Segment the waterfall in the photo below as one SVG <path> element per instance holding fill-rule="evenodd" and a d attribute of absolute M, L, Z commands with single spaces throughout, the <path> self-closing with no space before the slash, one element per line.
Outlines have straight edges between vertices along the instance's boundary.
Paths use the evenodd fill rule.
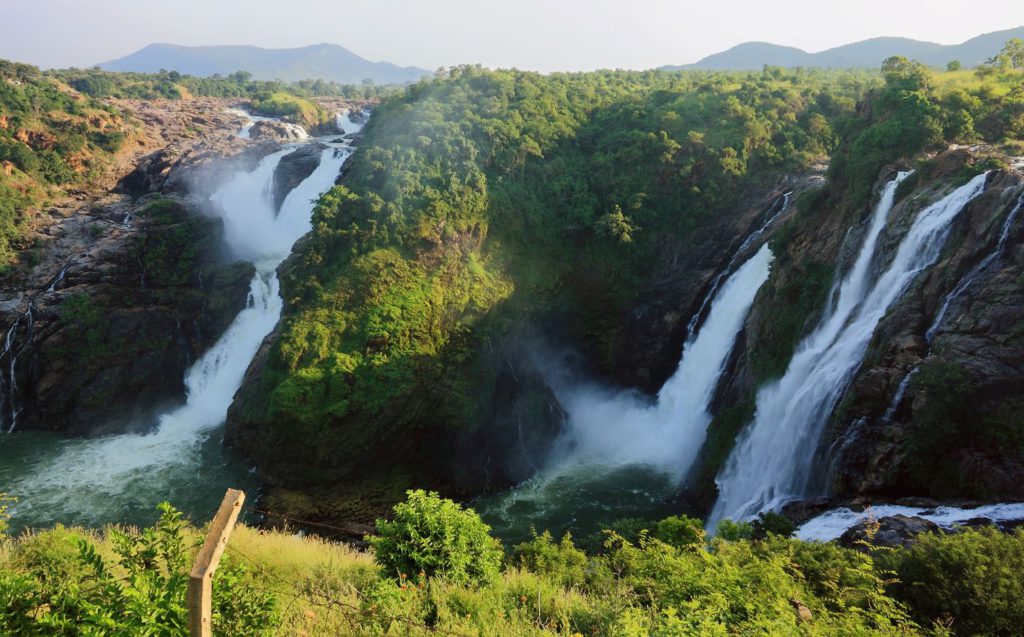
<path fill-rule="evenodd" d="M 33 314 L 34 306 L 31 300 L 25 311 L 18 316 L 7 331 L 4 340 L 3 349 L 0 353 L 0 364 L 6 359 L 6 385 L 4 381 L 4 372 L 0 372 L 0 431 L 13 432 L 17 425 L 17 418 L 20 412 L 17 402 L 17 395 L 18 391 L 16 373 L 18 356 L 30 345 L 33 334 L 34 318 Z M 19 347 L 18 343 L 17 330 L 24 322 L 24 337 Z"/>
<path fill-rule="evenodd" d="M 782 378 L 758 391 L 754 421 L 746 428 L 716 480 L 720 494 L 709 520 L 710 526 L 724 517 L 748 518 L 813 491 L 822 491 L 824 485 L 813 483 L 811 471 L 823 427 L 859 365 L 875 327 L 893 301 L 900 296 L 920 272 L 937 261 L 952 222 L 967 203 L 983 191 L 988 174 L 979 175 L 949 195 L 921 211 L 899 245 L 893 261 L 869 288 L 869 273 L 879 237 L 893 204 L 895 189 L 908 173 L 902 173 L 885 187 L 872 218 L 871 226 L 853 268 L 841 282 L 833 308 L 824 316 L 818 328 L 800 344 Z"/>
<path fill-rule="evenodd" d="M 1002 258 L 1012 227 L 1024 205 L 1024 193 L 1022 193 L 1015 206 L 1007 216 L 1002 227 L 996 247 L 981 261 L 967 272 L 958 282 L 951 292 L 946 295 L 941 303 L 939 311 L 926 332 L 925 337 L 928 350 L 925 354 L 925 359 L 931 355 L 931 346 L 937 332 L 944 322 L 945 316 L 950 306 L 995 262 Z M 912 380 L 920 370 L 919 362 L 902 380 L 890 404 L 882 418 L 884 422 L 890 422 L 901 405 Z"/>
<path fill-rule="evenodd" d="M 336 114 L 336 125 L 342 132 L 346 136 L 355 134 L 361 131 L 363 124 L 362 122 L 352 120 L 352 111 L 348 109 Z"/>
<path fill-rule="evenodd" d="M 678 368 L 659 393 L 656 404 L 638 397 L 630 391 L 612 395 L 598 388 L 574 388 L 557 393 L 569 416 L 566 429 L 543 470 L 527 482 L 497 496 L 477 500 L 473 505 L 501 537 L 528 540 L 531 527 L 552 529 L 555 533 L 569 528 L 585 532 L 589 524 L 603 529 L 616 518 L 672 514 L 675 510 L 667 507 L 703 444 L 711 417 L 707 409 L 758 290 L 768 278 L 772 255 L 767 243 L 709 295 L 710 312 L 695 337 L 685 343 Z M 743 242 L 746 249 L 755 242 Z"/>
<path fill-rule="evenodd" d="M 965 290 L 969 288 L 988 267 L 1003 256 L 1012 227 L 1024 205 L 1024 193 L 1022 193 L 1014 207 L 1005 220 L 995 249 L 965 275 L 945 298 L 941 304 L 941 308 L 926 333 L 926 340 L 930 346 L 937 331 L 941 326 L 950 305 L 962 295 Z"/>
<path fill-rule="evenodd" d="M 57 287 L 63 280 L 65 278 L 67 269 L 69 267 L 66 263 L 61 269 L 58 274 L 47 288 L 47 292 L 55 292 Z"/>
<path fill-rule="evenodd" d="M 708 317 L 695 337 L 685 344 L 678 368 L 660 390 L 655 405 L 639 401 L 631 394 L 605 395 L 595 389 L 580 389 L 569 392 L 561 399 L 569 415 L 566 436 L 569 441 L 561 465 L 591 462 L 650 465 L 682 478 L 689 469 L 703 443 L 711 418 L 708 407 L 730 354 L 758 290 L 768 278 L 772 254 L 766 243 L 732 275 L 714 295 Z"/>
<path fill-rule="evenodd" d="M 731 273 L 741 255 L 745 253 L 763 234 L 772 223 L 788 209 L 792 192 L 787 192 L 775 203 L 765 222 L 756 230 L 749 235 L 735 252 L 725 268 L 715 276 L 709 288 L 709 292 L 704 298 L 698 310 L 691 318 L 687 326 L 687 334 L 686 341 L 691 340 L 709 304 L 716 294 L 721 281 Z"/>
<path fill-rule="evenodd" d="M 16 514 L 32 508 L 76 522 L 95 523 L 121 519 L 130 506 L 152 507 L 154 503 L 171 497 L 178 485 L 194 483 L 201 472 L 202 448 L 212 431 L 224 422 L 226 413 L 253 357 L 278 320 L 283 306 L 275 269 L 289 253 L 292 243 L 309 230 L 314 199 L 331 187 L 349 151 L 327 148 L 317 169 L 285 197 L 280 214 L 274 217 L 268 191 L 275 167 L 289 148 L 265 157 L 252 172 L 237 172 L 211 199 L 218 214 L 225 220 L 225 240 L 234 252 L 256 265 L 246 305 L 214 346 L 193 364 L 184 377 L 187 393 L 185 404 L 160 416 L 155 430 L 145 434 L 125 434 L 89 439 L 65 440 L 58 454 L 40 458 L 8 491 L 23 497 Z"/>

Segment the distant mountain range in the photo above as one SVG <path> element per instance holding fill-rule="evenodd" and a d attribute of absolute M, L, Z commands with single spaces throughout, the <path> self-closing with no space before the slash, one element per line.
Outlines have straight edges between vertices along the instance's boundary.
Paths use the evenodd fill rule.
<path fill-rule="evenodd" d="M 860 68 L 878 68 L 885 59 L 894 55 L 901 55 L 930 66 L 941 67 L 953 60 L 959 60 L 964 67 L 977 66 L 998 53 L 1006 42 L 1015 37 L 1024 38 L 1024 26 L 1012 29 L 985 34 L 956 45 L 946 45 L 896 37 L 883 37 L 870 39 L 829 49 L 816 53 L 809 53 L 801 49 L 762 42 L 747 42 L 710 56 L 690 65 L 659 67 L 664 70 L 698 69 L 717 70 L 730 70 L 760 69 L 765 64 L 787 67 Z"/>
<path fill-rule="evenodd" d="M 324 44 L 288 49 L 268 49 L 251 46 L 199 46 L 193 47 L 168 44 L 152 44 L 130 55 L 98 65 L 104 70 L 152 73 L 164 69 L 194 76 L 227 75 L 241 70 L 252 73 L 255 79 L 291 81 L 306 79 L 319 79 L 344 83 L 358 83 L 370 79 L 377 84 L 408 83 L 430 74 L 427 70 L 414 67 L 400 67 L 388 62 L 371 62 L 338 45 Z"/>

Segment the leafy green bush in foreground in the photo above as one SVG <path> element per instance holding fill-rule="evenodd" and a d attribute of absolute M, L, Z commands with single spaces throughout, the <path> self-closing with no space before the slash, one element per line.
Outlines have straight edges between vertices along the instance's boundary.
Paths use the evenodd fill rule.
<path fill-rule="evenodd" d="M 677 515 L 637 531 L 632 541 L 610 530 L 600 552 L 587 554 L 567 536 L 558 541 L 546 532 L 515 548 L 502 568 L 500 548 L 475 513 L 429 492 L 411 491 L 390 522 L 381 522 L 370 553 L 310 536 L 237 527 L 214 585 L 215 635 L 446 635 L 494 637 L 555 635 L 612 637 L 702 635 L 1014 635 L 1024 619 L 1024 533 L 1003 534 L 991 529 L 922 536 L 911 549 L 852 550 L 833 543 L 804 542 L 775 534 L 771 518 L 754 524 L 720 524 L 721 536 L 709 539 L 698 521 Z M 112 528 L 101 533 L 61 527 L 0 541 L 0 635 L 184 635 L 184 595 L 187 566 L 201 535 L 168 506 L 156 526 L 136 533 Z M 231 562 L 240 555 L 253 567 L 244 571 Z"/>

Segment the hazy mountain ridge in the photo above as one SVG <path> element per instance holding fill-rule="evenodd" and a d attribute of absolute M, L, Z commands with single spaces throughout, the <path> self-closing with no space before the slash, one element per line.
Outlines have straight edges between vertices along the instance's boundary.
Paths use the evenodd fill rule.
<path fill-rule="evenodd" d="M 290 49 L 269 49 L 252 46 L 186 46 L 159 43 L 149 45 L 129 55 L 97 65 L 104 70 L 152 73 L 164 69 L 197 76 L 226 75 L 240 70 L 252 73 L 256 80 L 298 81 L 304 79 L 320 79 L 350 84 L 369 79 L 378 84 L 388 84 L 412 82 L 431 73 L 427 70 L 415 67 L 401 67 L 386 61 L 371 62 L 338 45 L 322 44 Z"/>
<path fill-rule="evenodd" d="M 966 67 L 977 66 L 998 53 L 1007 40 L 1017 37 L 1024 38 L 1024 26 L 1012 29 L 984 34 L 955 45 L 945 45 L 898 37 L 879 37 L 839 46 L 815 53 L 810 53 L 798 48 L 763 42 L 745 42 L 724 51 L 708 56 L 693 64 L 685 65 L 667 65 L 659 68 L 664 70 L 701 69 L 708 70 L 757 69 L 766 64 L 787 67 L 799 66 L 833 68 L 878 68 L 886 57 L 901 55 L 931 66 L 944 66 L 952 60 L 958 60 Z"/>

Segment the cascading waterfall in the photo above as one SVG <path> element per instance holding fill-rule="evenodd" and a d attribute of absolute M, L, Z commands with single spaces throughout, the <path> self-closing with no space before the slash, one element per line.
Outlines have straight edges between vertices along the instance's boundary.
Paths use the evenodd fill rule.
<path fill-rule="evenodd" d="M 211 480 L 204 472 L 216 471 L 202 464 L 210 433 L 224 422 L 229 407 L 251 361 L 263 340 L 277 323 L 282 307 L 276 270 L 296 240 L 309 230 L 313 201 L 332 186 L 349 151 L 326 148 L 315 171 L 288 194 L 278 215 L 274 215 L 268 192 L 274 169 L 290 148 L 265 157 L 252 172 L 239 172 L 210 198 L 225 223 L 225 238 L 232 251 L 257 265 L 246 305 L 219 340 L 186 372 L 187 403 L 159 417 L 157 427 L 150 433 L 64 441 L 57 456 L 50 454 L 35 459 L 8 491 L 23 498 L 15 511 L 16 517 L 36 509 L 41 515 L 58 516 L 65 522 L 98 523 L 121 519 L 132 508 L 148 509 L 163 499 L 185 499 L 189 494 L 174 494 L 187 484 Z"/>
<path fill-rule="evenodd" d="M 926 340 L 930 346 L 938 330 L 943 323 L 946 314 L 951 304 L 957 300 L 993 263 L 1002 258 L 1013 225 L 1024 206 L 1024 192 L 1019 198 L 1017 203 L 1005 220 L 995 249 L 965 275 L 945 298 L 936 317 L 926 333 Z"/>
<path fill-rule="evenodd" d="M 931 346 L 938 331 L 943 324 L 949 308 L 982 274 L 986 272 L 991 265 L 1001 259 L 1004 253 L 1011 229 L 1024 205 L 1024 192 L 1018 199 L 1017 203 L 1005 220 L 996 247 L 980 262 L 966 273 L 958 282 L 951 292 L 946 295 L 941 303 L 939 311 L 926 332 L 925 338 L 928 348 L 925 358 L 931 355 Z M 883 421 L 890 422 L 900 407 L 912 381 L 920 369 L 920 362 L 903 379 L 898 387 L 888 408 L 883 416 Z"/>
<path fill-rule="evenodd" d="M 17 318 L 6 332 L 3 349 L 0 353 L 0 362 L 6 369 L 6 383 L 4 377 L 4 373 L 0 371 L 0 419 L 0 431 L 13 432 L 17 425 L 17 418 L 20 412 L 17 402 L 17 395 L 18 391 L 16 374 L 18 357 L 31 342 L 33 332 L 34 318 L 33 314 L 34 308 L 33 302 L 30 301 L 25 311 Z M 18 329 L 23 326 L 24 336 L 19 345 Z"/>
<path fill-rule="evenodd" d="M 546 468 L 526 483 L 497 497 L 480 500 L 473 504 L 504 539 L 529 539 L 529 526 L 554 529 L 604 524 L 620 517 L 672 513 L 665 509 L 665 502 L 679 491 L 679 483 L 693 463 L 703 443 L 711 417 L 707 410 L 733 347 L 758 290 L 767 280 L 773 256 L 766 243 L 719 287 L 709 293 L 710 312 L 695 337 L 685 343 L 678 369 L 660 390 L 657 402 L 652 404 L 628 392 L 613 395 L 596 388 L 574 388 L 557 393 L 569 415 L 566 430 Z M 745 250 L 753 244 L 753 240 L 743 244 Z"/>
<path fill-rule="evenodd" d="M 567 426 L 568 451 L 559 460 L 560 465 L 596 462 L 622 465 L 641 464 L 654 466 L 681 479 L 689 470 L 704 440 L 711 418 L 708 407 L 736 339 L 758 290 L 768 278 L 772 254 L 766 243 L 732 275 L 715 294 L 708 317 L 695 337 L 684 345 L 682 356 L 676 371 L 663 386 L 654 405 L 639 401 L 631 394 L 605 395 L 594 389 L 577 389 L 567 393 L 562 399 L 569 416 Z"/>
<path fill-rule="evenodd" d="M 351 120 L 352 111 L 348 110 L 345 110 L 336 114 L 336 126 L 342 131 L 344 135 L 352 135 L 359 132 L 363 128 L 363 123 Z"/>
<path fill-rule="evenodd" d="M 710 527 L 723 517 L 748 518 L 816 490 L 822 490 L 823 485 L 812 483 L 812 467 L 823 427 L 859 365 L 876 326 L 892 302 L 900 296 L 921 271 L 935 263 L 949 233 L 950 225 L 967 203 L 983 191 L 988 174 L 979 175 L 949 195 L 921 211 L 899 246 L 893 261 L 869 288 L 869 272 L 879 237 L 892 208 L 896 187 L 909 173 L 900 173 L 884 190 L 873 215 L 871 226 L 856 262 L 839 287 L 837 301 L 815 331 L 798 347 L 782 379 L 759 390 L 754 421 L 746 428 L 716 480 L 720 494 L 709 520 Z"/>
<path fill-rule="evenodd" d="M 704 298 L 698 310 L 691 318 L 687 326 L 687 342 L 692 339 L 706 309 L 716 294 L 720 284 L 732 271 L 741 255 L 745 254 L 748 249 L 758 240 L 774 221 L 788 210 L 792 192 L 787 192 L 777 201 L 765 222 L 756 230 L 747 237 L 732 257 L 725 268 L 715 276 L 709 288 L 709 292 Z"/>

